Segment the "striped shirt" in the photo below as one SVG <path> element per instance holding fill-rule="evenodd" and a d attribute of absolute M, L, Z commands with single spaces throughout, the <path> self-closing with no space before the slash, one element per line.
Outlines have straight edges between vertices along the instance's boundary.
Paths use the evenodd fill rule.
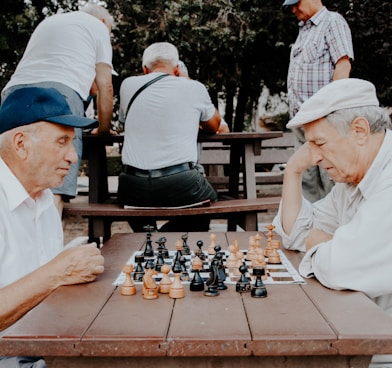
<path fill-rule="evenodd" d="M 310 97 L 322 87 L 332 81 L 335 66 L 338 60 L 347 55 L 352 61 L 354 57 L 351 34 L 348 24 L 342 16 L 338 13 L 329 11 L 324 7 L 306 22 L 299 22 L 299 34 L 292 48 L 290 58 L 290 64 L 287 79 L 290 117 L 294 117 L 302 103 Z"/>

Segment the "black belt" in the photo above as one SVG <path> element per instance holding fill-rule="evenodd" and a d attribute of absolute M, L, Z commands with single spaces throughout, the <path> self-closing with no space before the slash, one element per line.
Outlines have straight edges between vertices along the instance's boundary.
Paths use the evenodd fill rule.
<path fill-rule="evenodd" d="M 125 165 L 124 170 L 125 174 L 132 175 L 137 177 L 156 178 L 167 176 L 179 173 L 190 170 L 194 168 L 194 164 L 190 162 L 185 163 L 154 170 L 147 170 L 139 169 L 129 165 Z"/>

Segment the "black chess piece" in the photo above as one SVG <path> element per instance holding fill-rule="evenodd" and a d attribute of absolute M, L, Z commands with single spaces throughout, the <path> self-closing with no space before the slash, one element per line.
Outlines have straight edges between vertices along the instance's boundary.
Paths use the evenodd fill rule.
<path fill-rule="evenodd" d="M 257 298 L 263 298 L 267 296 L 267 291 L 265 286 L 262 280 L 262 277 L 265 273 L 265 269 L 262 267 L 254 267 L 253 270 L 253 275 L 256 276 L 256 280 L 254 285 L 252 288 L 251 292 L 251 296 Z"/>
<path fill-rule="evenodd" d="M 181 270 L 182 272 L 180 277 L 181 281 L 189 281 L 190 279 L 189 273 L 188 273 L 186 265 L 186 259 L 184 255 L 183 255 L 179 258 L 179 262 L 181 265 Z"/>
<path fill-rule="evenodd" d="M 190 284 L 190 290 L 193 291 L 204 291 L 205 286 L 202 277 L 201 277 L 199 269 L 195 269 L 194 272 L 194 274 L 192 280 Z"/>
<path fill-rule="evenodd" d="M 243 263 L 239 268 L 239 270 L 241 274 L 240 279 L 237 281 L 236 286 L 236 291 L 241 293 L 243 292 L 247 292 L 251 291 L 251 285 L 249 280 L 247 276 L 245 275 L 248 270 L 247 266 Z"/>
<path fill-rule="evenodd" d="M 218 261 L 214 259 L 211 263 L 210 272 L 210 276 L 206 283 L 207 287 L 208 288 L 204 291 L 204 295 L 209 296 L 217 296 L 219 295 L 218 284 L 218 280 L 219 276 L 218 271 Z"/>
<path fill-rule="evenodd" d="M 145 247 L 144 254 L 145 257 L 153 257 L 154 255 L 154 251 L 152 246 L 151 233 L 154 229 L 154 227 L 149 225 L 147 225 L 142 228 L 147 232 L 146 237 Z"/>
<path fill-rule="evenodd" d="M 142 255 L 136 255 L 135 258 L 136 266 L 134 271 L 133 278 L 136 281 L 142 281 L 144 273 L 145 273 L 144 270 L 142 263 L 144 262 L 144 256 Z"/>
<path fill-rule="evenodd" d="M 172 265 L 172 269 L 173 273 L 181 273 L 182 271 L 182 266 L 180 261 L 179 258 L 174 258 Z"/>
<path fill-rule="evenodd" d="M 183 242 L 183 248 L 182 253 L 185 255 L 191 255 L 191 253 L 189 245 L 187 243 L 188 236 L 187 234 L 183 234 L 181 238 Z"/>
<path fill-rule="evenodd" d="M 225 286 L 226 277 L 225 268 L 223 262 L 223 256 L 222 252 L 218 251 L 215 256 L 216 262 L 217 260 L 218 278 L 218 290 L 226 290 L 227 288 L 226 284 Z"/>
<path fill-rule="evenodd" d="M 161 272 L 161 266 L 165 264 L 163 254 L 161 250 L 159 250 L 158 253 L 155 264 L 155 269 L 157 272 Z"/>
<path fill-rule="evenodd" d="M 166 237 L 161 237 L 154 243 L 158 244 L 158 246 L 157 250 L 162 253 L 163 258 L 169 258 L 169 252 L 165 245 L 167 240 Z"/>
<path fill-rule="evenodd" d="M 206 258 L 206 255 L 204 254 L 202 250 L 203 242 L 202 240 L 198 240 L 196 244 L 197 246 L 197 247 L 194 252 L 196 256 L 197 255 L 203 262 Z"/>

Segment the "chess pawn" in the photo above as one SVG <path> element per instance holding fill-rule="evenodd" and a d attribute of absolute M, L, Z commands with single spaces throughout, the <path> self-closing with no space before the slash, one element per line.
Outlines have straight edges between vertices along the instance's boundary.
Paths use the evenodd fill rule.
<path fill-rule="evenodd" d="M 210 240 L 211 240 L 210 244 L 208 248 L 208 254 L 211 255 L 215 255 L 215 251 L 214 248 L 216 244 L 216 234 L 212 233 L 210 235 Z"/>
<path fill-rule="evenodd" d="M 253 270 L 253 275 L 256 276 L 256 280 L 254 285 L 252 288 L 251 292 L 251 296 L 257 298 L 263 298 L 267 296 L 267 291 L 264 284 L 262 280 L 262 276 L 266 273 L 265 272 L 264 268 L 260 267 L 255 267 Z"/>
<path fill-rule="evenodd" d="M 166 264 L 163 264 L 161 268 L 161 272 L 163 273 L 162 278 L 159 285 L 158 289 L 159 293 L 166 294 L 168 294 L 170 290 L 170 287 L 172 283 L 172 281 L 169 276 L 170 268 L 170 266 Z"/>
<path fill-rule="evenodd" d="M 203 262 L 206 258 L 206 257 L 202 250 L 203 242 L 202 240 L 198 240 L 196 244 L 197 246 L 197 247 L 194 252 L 195 256 L 196 254 Z"/>
<path fill-rule="evenodd" d="M 176 299 L 180 298 L 184 298 L 185 294 L 185 290 L 183 285 L 180 279 L 180 273 L 176 272 L 178 273 L 174 273 L 174 278 L 173 282 L 170 287 L 169 292 L 169 297 Z"/>
<path fill-rule="evenodd" d="M 182 255 L 179 260 L 179 262 L 181 266 L 181 272 L 182 272 L 180 277 L 181 281 L 189 281 L 190 279 L 189 272 L 188 274 L 186 263 L 186 259 L 184 255 Z"/>
<path fill-rule="evenodd" d="M 226 267 L 230 269 L 235 268 L 237 265 L 237 259 L 235 251 L 235 246 L 232 244 L 230 244 L 228 248 L 229 251 L 229 255 L 226 261 Z"/>
<path fill-rule="evenodd" d="M 123 284 L 122 284 L 120 292 L 121 292 L 121 295 L 129 296 L 137 294 L 136 293 L 136 287 L 131 275 L 134 269 L 133 265 L 129 264 L 125 265 L 122 270 L 125 274 L 125 279 Z"/>
<path fill-rule="evenodd" d="M 193 291 L 203 291 L 205 287 L 204 282 L 201 276 L 200 275 L 200 270 L 202 270 L 203 264 L 199 257 L 196 256 L 193 260 L 192 265 L 192 269 L 194 272 L 193 278 L 190 284 L 190 290 Z"/>
<path fill-rule="evenodd" d="M 250 282 L 248 278 L 245 274 L 247 271 L 248 270 L 246 264 L 243 263 L 239 268 L 241 275 L 240 279 L 237 281 L 236 286 L 236 291 L 241 293 L 244 292 L 248 292 L 251 290 L 251 286 Z"/>

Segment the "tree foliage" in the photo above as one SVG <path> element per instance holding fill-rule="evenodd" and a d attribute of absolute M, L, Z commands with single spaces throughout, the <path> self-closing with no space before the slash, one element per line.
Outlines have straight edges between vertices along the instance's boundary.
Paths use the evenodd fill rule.
<path fill-rule="evenodd" d="M 221 97 L 225 102 L 225 119 L 235 131 L 242 131 L 250 119 L 263 87 L 267 86 L 272 93 L 285 92 L 290 48 L 298 33 L 297 20 L 292 14 L 281 9 L 281 0 L 159 0 L 107 0 L 106 4 L 116 23 L 113 33 L 114 67 L 121 76 L 114 82 L 117 92 L 122 78 L 141 73 L 141 59 L 144 48 L 153 42 L 162 41 L 172 42 L 178 47 L 181 59 L 186 63 L 191 77 L 205 83 L 215 104 Z M 381 103 L 387 106 L 392 106 L 391 59 L 391 3 L 385 0 L 357 0 L 339 1 L 327 0 L 323 3 L 331 10 L 337 11 L 345 17 L 352 31 L 355 57 L 352 76 L 370 80 L 376 85 Z M 28 3 L 21 0 L 3 0 L 1 4 L 0 45 L 1 54 L 0 87 L 4 86 L 15 68 L 33 29 L 46 16 L 57 12 L 77 9 L 79 0 L 32 0 Z"/>

